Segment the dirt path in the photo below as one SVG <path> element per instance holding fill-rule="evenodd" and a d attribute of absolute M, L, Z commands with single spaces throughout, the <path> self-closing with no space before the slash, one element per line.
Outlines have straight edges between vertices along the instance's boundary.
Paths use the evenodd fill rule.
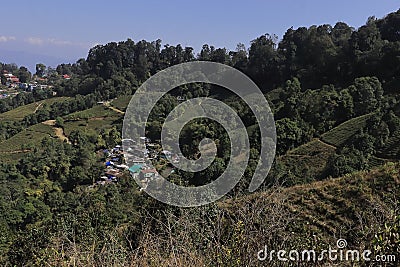
<path fill-rule="evenodd" d="M 67 143 L 70 143 L 69 139 L 67 138 L 69 137 L 66 137 L 62 128 L 54 127 L 55 133 L 58 138 L 63 141 L 65 141 L 66 139 Z"/>
<path fill-rule="evenodd" d="M 319 142 L 336 150 L 338 148 L 332 145 L 327 143 L 320 139 L 317 139 Z"/>
<path fill-rule="evenodd" d="M 41 123 L 49 126 L 54 126 L 55 124 L 55 120 L 48 120 Z"/>
<path fill-rule="evenodd" d="M 111 105 L 109 101 L 107 101 L 103 103 L 104 106 L 116 112 L 121 114 L 125 114 L 126 113 L 112 106 Z"/>
<path fill-rule="evenodd" d="M 126 113 L 114 107 L 110 106 L 108 107 L 114 111 L 116 111 L 116 112 L 121 114 L 125 114 Z"/>
<path fill-rule="evenodd" d="M 35 114 L 37 112 L 39 108 L 43 105 L 43 101 L 42 103 L 39 103 L 39 104 L 36 108 L 34 112 Z"/>
<path fill-rule="evenodd" d="M 63 129 L 59 127 L 55 127 L 55 120 L 49 120 L 41 123 L 47 125 L 48 125 L 53 127 L 55 134 L 58 138 L 62 141 L 66 140 L 68 144 L 70 142 L 67 136 L 65 136 Z"/>

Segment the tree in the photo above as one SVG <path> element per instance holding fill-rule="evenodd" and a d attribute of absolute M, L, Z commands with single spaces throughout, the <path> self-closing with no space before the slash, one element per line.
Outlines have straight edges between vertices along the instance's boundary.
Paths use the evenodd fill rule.
<path fill-rule="evenodd" d="M 36 75 L 39 77 L 43 77 L 45 74 L 46 70 L 46 66 L 44 65 L 45 64 L 40 63 L 36 64 Z"/>
<path fill-rule="evenodd" d="M 270 90 L 272 86 L 274 86 L 279 79 L 279 75 L 277 67 L 280 60 L 279 55 L 276 49 L 277 36 L 272 36 L 268 34 L 265 34 L 252 41 L 249 51 L 249 61 L 248 70 L 249 74 L 262 89 L 266 90 Z"/>
<path fill-rule="evenodd" d="M 300 128 L 298 122 L 289 118 L 286 118 L 276 121 L 277 143 L 277 154 L 284 154 L 287 150 L 292 149 L 297 146 L 303 143 L 307 138 L 302 128 Z"/>
<path fill-rule="evenodd" d="M 375 77 L 363 77 L 355 79 L 354 85 L 349 87 L 349 91 L 353 98 L 354 104 L 354 110 L 356 115 L 360 115 L 374 111 L 380 107 L 382 102 L 383 96 L 383 89 L 381 84 L 379 80 Z"/>
<path fill-rule="evenodd" d="M 345 147 L 337 154 L 335 153 L 329 160 L 327 164 L 328 168 L 328 173 L 333 177 L 339 177 L 344 175 L 350 173 L 360 170 L 365 170 L 368 166 L 368 162 L 367 158 L 363 154 L 363 153 L 356 149 L 352 148 Z"/>
<path fill-rule="evenodd" d="M 247 51 L 245 45 L 241 43 L 238 43 L 236 49 L 237 50 L 229 52 L 230 59 L 232 66 L 242 71 L 244 71 L 247 69 L 248 59 Z"/>
<path fill-rule="evenodd" d="M 25 83 L 29 82 L 31 78 L 31 74 L 26 67 L 22 66 L 19 68 L 18 75 L 20 82 Z"/>

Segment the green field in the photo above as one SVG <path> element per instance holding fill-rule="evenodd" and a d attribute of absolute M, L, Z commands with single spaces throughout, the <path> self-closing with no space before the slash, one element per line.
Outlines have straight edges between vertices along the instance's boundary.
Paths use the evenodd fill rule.
<path fill-rule="evenodd" d="M 17 162 L 24 157 L 27 153 L 5 153 L 0 151 L 0 156 L 2 164 L 3 163 L 15 163 Z"/>
<path fill-rule="evenodd" d="M 308 182 L 313 181 L 323 176 L 327 164 L 329 159 L 335 152 L 335 147 L 324 143 L 317 139 L 315 139 L 299 147 L 289 151 L 284 155 L 277 158 L 277 162 L 284 168 L 294 176 L 287 178 L 293 180 L 286 180 L 287 184 L 288 183 L 302 184 Z"/>
<path fill-rule="evenodd" d="M 73 113 L 68 115 L 64 117 L 65 122 L 64 125 L 64 132 L 66 136 L 70 135 L 72 131 L 77 130 L 81 130 L 86 132 L 90 134 L 94 134 L 98 133 L 101 129 L 110 128 L 114 122 L 122 118 L 122 114 L 119 113 L 105 106 L 101 105 L 97 105 L 92 108 L 82 111 Z"/>
<path fill-rule="evenodd" d="M 52 137 L 56 138 L 53 128 L 51 126 L 45 125 L 40 123 L 32 126 L 23 131 L 4 141 L 0 143 L 0 152 L 13 152 L 25 149 L 31 147 L 38 146 L 43 138 L 48 137 Z"/>
<path fill-rule="evenodd" d="M 94 119 L 82 120 L 72 121 L 68 121 L 64 123 L 64 132 L 66 136 L 70 135 L 72 131 L 76 130 L 80 130 L 86 132 L 90 134 L 94 134 L 99 133 L 100 130 L 103 129 L 111 128 L 114 122 L 120 118 L 115 116 L 114 117 L 110 117 Z"/>
<path fill-rule="evenodd" d="M 102 105 L 98 105 L 90 109 L 70 114 L 64 117 L 65 121 L 64 126 L 64 132 L 66 136 L 70 135 L 72 131 L 79 129 L 91 134 L 96 134 L 102 129 L 108 128 L 112 127 L 115 122 L 122 118 L 122 115 Z M 19 159 L 24 155 L 23 151 L 32 147 L 39 146 L 43 138 L 48 137 L 58 138 L 56 137 L 53 127 L 45 124 L 39 123 L 28 128 L 8 139 L 0 143 L 0 150 L 2 161 L 13 161 Z M 38 106 L 38 102 L 18 108 L 7 113 L 1 114 L 3 119 L 14 120 L 22 119 L 25 116 L 33 113 Z M 54 98 L 39 102 L 45 103 L 49 105 L 57 101 L 63 101 L 68 98 Z"/>
<path fill-rule="evenodd" d="M 64 117 L 65 120 L 78 120 L 83 119 L 111 117 L 117 117 L 122 115 L 118 113 L 109 108 L 106 107 L 102 105 L 98 105 L 86 110 L 73 113 L 72 113 Z"/>
<path fill-rule="evenodd" d="M 31 114 L 35 113 L 36 110 L 40 110 L 43 106 L 44 104 L 49 105 L 50 105 L 56 102 L 61 102 L 66 100 L 70 98 L 68 97 L 54 97 L 56 98 L 52 98 L 40 101 L 26 105 L 16 108 L 7 112 L 3 113 L 0 114 L 0 121 L 4 120 L 9 121 L 18 121 L 23 120 L 24 117 Z"/>
<path fill-rule="evenodd" d="M 371 114 L 367 114 L 362 116 L 351 119 L 341 124 L 327 132 L 321 136 L 321 140 L 322 140 L 327 143 L 338 147 L 342 145 L 360 130 L 366 126 L 366 121 L 373 115 Z"/>

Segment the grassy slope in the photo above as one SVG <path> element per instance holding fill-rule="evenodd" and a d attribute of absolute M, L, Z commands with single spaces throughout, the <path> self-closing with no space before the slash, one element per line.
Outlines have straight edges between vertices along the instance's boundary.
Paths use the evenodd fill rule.
<path fill-rule="evenodd" d="M 64 131 L 67 136 L 74 130 L 82 130 L 93 134 L 98 133 L 100 129 L 106 128 L 110 128 L 116 121 L 122 119 L 123 115 L 113 110 L 102 105 L 98 105 L 93 108 L 78 112 L 70 114 L 64 117 L 66 121 L 64 124 Z"/>
<path fill-rule="evenodd" d="M 94 118 L 109 117 L 117 117 L 121 116 L 120 114 L 102 105 L 98 105 L 86 110 L 73 113 L 70 114 L 65 116 L 64 117 L 65 120 L 77 120 Z"/>
<path fill-rule="evenodd" d="M 26 105 L 16 108 L 7 112 L 3 113 L 0 114 L 0 122 L 1 120 L 12 121 L 18 121 L 22 120 L 25 116 L 35 113 L 36 110 L 40 110 L 43 106 L 43 104 L 51 105 L 52 104 L 56 102 L 60 102 L 64 101 L 69 98 L 67 97 L 54 97 L 56 98 L 52 98 L 40 101 Z"/>
<path fill-rule="evenodd" d="M 112 106 L 122 111 L 126 111 L 126 109 L 132 97 L 132 95 L 124 95 L 117 98 L 110 103 L 111 105 Z"/>
<path fill-rule="evenodd" d="M 362 244 L 362 240 L 370 238 L 368 231 L 377 232 L 377 228 L 367 229 L 369 224 L 372 228 L 376 222 L 382 226 L 387 221 L 383 217 L 379 223 L 379 212 L 383 212 L 384 216 L 386 211 L 392 209 L 393 200 L 400 198 L 400 185 L 399 164 L 390 163 L 368 172 L 359 172 L 336 179 L 331 179 L 283 189 L 279 192 L 274 194 L 267 192 L 256 193 L 233 201 L 229 200 L 219 204 L 236 218 L 239 216 L 250 217 L 253 210 L 263 210 L 263 206 L 272 206 L 276 208 L 280 205 L 285 217 L 292 218 L 283 231 L 289 237 L 289 244 L 299 243 L 305 245 L 311 241 L 309 238 L 314 237 L 322 243 L 329 244 L 335 244 L 336 239 L 341 236 L 346 239 L 352 247 Z M 258 227 L 260 231 L 273 220 L 271 212 L 264 212 L 257 221 L 252 218 L 246 222 L 250 224 L 261 223 Z M 247 238 L 258 239 L 251 235 Z M 361 223 L 360 218 L 364 219 Z"/>
<path fill-rule="evenodd" d="M 317 174 L 322 172 L 329 158 L 335 151 L 335 147 L 327 144 L 317 139 L 311 141 L 292 150 L 288 151 L 288 153 L 280 158 L 287 166 L 296 165 L 303 170 L 307 169 L 312 170 L 313 173 Z"/>
<path fill-rule="evenodd" d="M 64 131 L 67 137 L 71 132 L 71 131 L 80 129 L 89 133 L 95 134 L 104 128 L 110 128 L 116 121 L 121 119 L 122 115 L 102 105 L 98 105 L 90 109 L 70 114 L 64 117 L 65 121 L 64 127 Z M 7 162 L 19 160 L 26 153 L 22 152 L 28 147 L 33 147 L 39 144 L 44 137 L 52 137 L 57 138 L 53 128 L 54 127 L 40 123 L 30 127 L 10 138 L 0 143 L 0 157 L 3 162 Z M 34 112 L 34 111 L 38 105 L 37 103 L 33 103 L 2 114 L 0 118 L 7 118 L 7 120 L 20 120 L 25 116 Z M 59 98 L 54 98 L 42 101 L 40 101 L 49 105 L 57 101 L 64 101 L 67 97 L 61 97 Z"/>

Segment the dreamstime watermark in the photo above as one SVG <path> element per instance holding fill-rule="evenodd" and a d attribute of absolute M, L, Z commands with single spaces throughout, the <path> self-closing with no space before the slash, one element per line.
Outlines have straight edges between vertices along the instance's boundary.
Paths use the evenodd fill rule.
<path fill-rule="evenodd" d="M 319 262 L 323 261 L 338 262 L 336 261 L 342 262 L 346 261 L 353 262 L 358 262 L 362 261 L 367 262 L 386 262 L 393 263 L 397 260 L 395 255 L 373 255 L 372 250 L 362 250 L 364 251 L 346 249 L 347 245 L 347 241 L 344 239 L 337 240 L 336 248 L 329 247 L 329 248 L 325 250 L 317 251 L 313 249 L 309 250 L 289 250 L 291 251 L 283 250 L 270 250 L 269 252 L 267 246 L 266 246 L 256 254 L 259 261 L 267 261 L 274 262 L 272 261 L 293 262 Z"/>
<path fill-rule="evenodd" d="M 275 156 L 276 142 L 276 134 L 274 118 L 268 103 L 261 91 L 250 78 L 241 72 L 224 64 L 200 61 L 185 63 L 170 67 L 157 73 L 141 85 L 133 96 L 127 108 L 123 124 L 122 135 L 123 140 L 131 140 L 131 143 L 123 143 L 126 163 L 130 166 L 141 161 L 149 168 L 153 168 L 150 161 L 142 158 L 146 154 L 145 133 L 146 125 L 152 110 L 163 96 L 176 87 L 191 83 L 205 83 L 217 85 L 230 90 L 242 99 L 252 111 L 258 123 L 261 135 L 261 148 L 259 161 L 249 187 L 250 192 L 255 191 L 265 179 L 271 167 Z M 238 115 L 232 108 L 221 101 L 206 97 L 200 97 L 185 101 L 177 106 L 167 117 L 162 127 L 161 138 L 162 148 L 177 156 L 181 160 L 170 163 L 177 169 L 189 172 L 198 172 L 204 170 L 214 161 L 216 154 L 216 145 L 214 141 L 206 138 L 201 141 L 199 147 L 201 157 L 196 160 L 191 160 L 184 157 L 179 146 L 179 135 L 184 126 L 192 120 L 199 118 L 209 118 L 221 124 L 230 138 L 231 148 L 230 160 L 223 174 L 215 180 L 206 185 L 195 187 L 185 187 L 174 184 L 162 177 L 147 182 L 145 187 L 137 175 L 132 175 L 143 190 L 153 197 L 160 201 L 174 206 L 189 207 L 204 205 L 216 201 L 230 191 L 239 181 L 243 175 L 248 163 L 250 150 L 249 139 L 246 128 Z M 203 148 L 213 146 L 211 154 Z M 143 155 L 138 155 L 131 151 L 135 151 Z"/>

